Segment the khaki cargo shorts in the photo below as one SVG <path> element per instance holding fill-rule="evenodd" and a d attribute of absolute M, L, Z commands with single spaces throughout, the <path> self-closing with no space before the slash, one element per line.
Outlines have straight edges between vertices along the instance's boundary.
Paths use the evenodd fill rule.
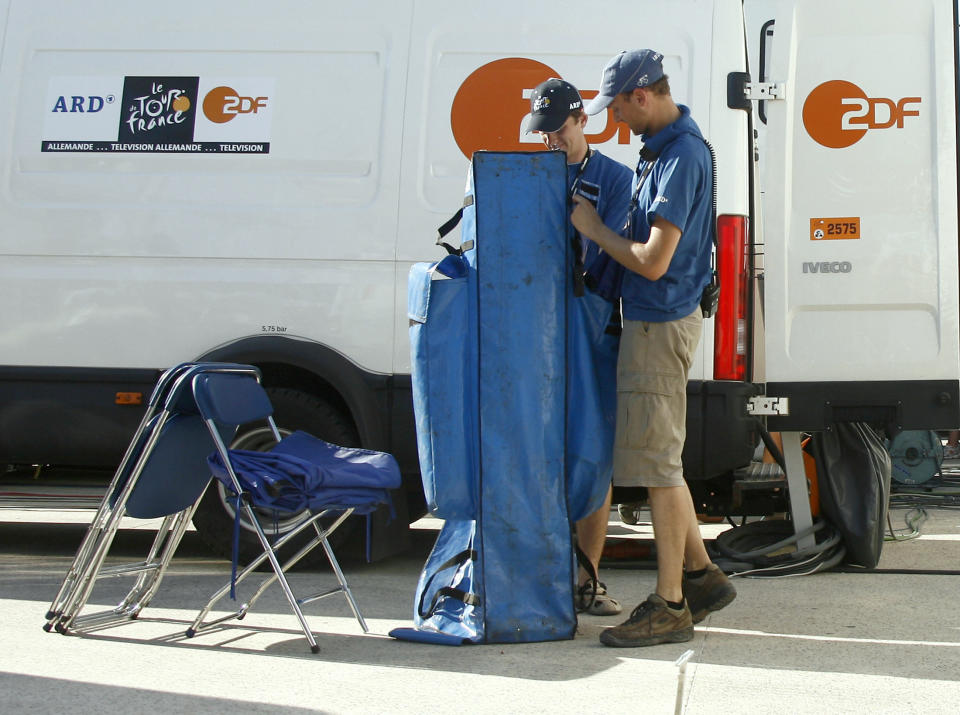
<path fill-rule="evenodd" d="M 685 439 L 686 401 L 686 386 L 689 372 L 702 330 L 702 315 L 699 305 L 690 316 L 673 321 L 660 323 L 624 320 L 617 367 L 617 409 L 614 457 L 614 485 L 628 487 L 661 487 L 680 486 L 684 484 L 681 457 Z"/>

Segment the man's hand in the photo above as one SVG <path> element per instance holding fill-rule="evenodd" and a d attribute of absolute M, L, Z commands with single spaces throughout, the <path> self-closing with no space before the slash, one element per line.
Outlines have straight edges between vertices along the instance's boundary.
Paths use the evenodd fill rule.
<path fill-rule="evenodd" d="M 597 213 L 592 203 L 580 196 L 574 195 L 573 200 L 575 205 L 571 215 L 571 222 L 581 235 L 592 240 L 615 260 L 630 270 L 652 281 L 659 280 L 668 269 L 682 234 L 681 229 L 660 216 L 655 216 L 646 241 L 641 243 L 620 236 L 605 225 Z"/>
<path fill-rule="evenodd" d="M 574 194 L 572 198 L 574 203 L 574 207 L 570 218 L 573 225 L 583 236 L 594 239 L 598 232 L 598 229 L 605 227 L 597 212 L 593 204 L 588 200 L 580 195 Z"/>

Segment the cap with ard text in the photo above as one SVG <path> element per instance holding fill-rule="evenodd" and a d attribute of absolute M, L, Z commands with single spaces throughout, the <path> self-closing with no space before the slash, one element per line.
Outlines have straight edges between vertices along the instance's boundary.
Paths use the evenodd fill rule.
<path fill-rule="evenodd" d="M 582 108 L 582 101 L 578 90 L 570 83 L 558 78 L 551 78 L 537 86 L 531 93 L 530 100 L 531 118 L 527 128 L 528 133 L 533 131 L 548 132 L 554 132 L 559 130 L 573 110 Z"/>
<path fill-rule="evenodd" d="M 649 49 L 624 51 L 612 58 L 604 67 L 599 94 L 586 105 L 585 110 L 587 114 L 594 115 L 607 108 L 618 94 L 649 86 L 663 77 L 662 54 Z"/>

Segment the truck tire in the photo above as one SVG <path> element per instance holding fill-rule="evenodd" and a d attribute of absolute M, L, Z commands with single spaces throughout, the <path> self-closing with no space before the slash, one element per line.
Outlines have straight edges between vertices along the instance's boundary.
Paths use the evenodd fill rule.
<path fill-rule="evenodd" d="M 274 409 L 274 421 L 283 436 L 300 429 L 332 443 L 344 446 L 359 446 L 358 432 L 350 419 L 326 399 L 291 388 L 266 388 Z M 201 499 L 192 520 L 199 536 L 215 553 L 226 558 L 233 558 L 234 506 L 228 492 L 218 480 L 212 480 Z M 270 428 L 264 424 L 243 426 L 230 446 L 234 448 L 263 451 L 275 443 Z M 245 514 L 241 511 L 240 520 L 238 557 L 241 564 L 247 563 L 263 551 L 258 536 Z M 355 538 L 361 538 L 360 520 L 353 517 L 339 527 L 330 538 L 331 544 L 340 557 L 341 546 Z M 283 535 L 299 519 L 299 515 L 277 518 L 270 513 L 260 521 L 271 542 Z M 321 548 L 316 548 L 301 563 L 304 567 L 313 568 L 326 566 L 328 562 Z M 280 557 L 292 555 L 310 537 L 306 531 L 302 538 L 295 539 L 282 550 Z"/>

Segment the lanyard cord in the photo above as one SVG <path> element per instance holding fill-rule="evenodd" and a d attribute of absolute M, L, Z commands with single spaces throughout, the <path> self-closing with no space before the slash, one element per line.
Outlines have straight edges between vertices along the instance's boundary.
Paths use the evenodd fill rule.
<path fill-rule="evenodd" d="M 570 188 L 570 195 L 571 199 L 576 193 L 580 183 L 581 179 L 589 161 L 594 151 L 588 148 L 586 155 L 581 163 Z"/>
<path fill-rule="evenodd" d="M 572 268 L 574 296 L 579 297 L 584 294 L 584 266 L 583 262 L 585 252 L 580 234 L 574 227 L 570 240 L 574 259 Z M 578 190 L 583 174 L 594 151 L 588 147 L 587 152 L 575 176 L 570 188 L 569 199 L 571 203 Z"/>
<path fill-rule="evenodd" d="M 647 161 L 641 173 L 639 162 L 636 172 L 639 177 L 628 208 L 628 212 L 624 228 L 624 232 L 627 238 L 634 241 L 633 230 L 633 216 L 638 207 L 639 201 L 639 194 L 647 177 L 655 164 L 656 156 L 645 160 L 641 154 L 641 161 Z"/>

